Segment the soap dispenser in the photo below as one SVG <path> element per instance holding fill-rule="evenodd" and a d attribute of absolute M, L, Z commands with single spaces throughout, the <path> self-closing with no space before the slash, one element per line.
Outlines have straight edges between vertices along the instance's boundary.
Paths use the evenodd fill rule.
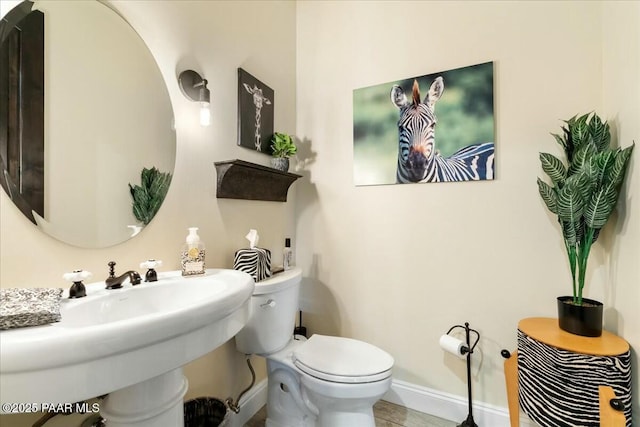
<path fill-rule="evenodd" d="M 205 273 L 205 248 L 204 244 L 197 233 L 198 229 L 197 227 L 188 227 L 189 233 L 186 238 L 186 242 L 181 253 L 182 276 L 187 276 L 196 275 Z"/>

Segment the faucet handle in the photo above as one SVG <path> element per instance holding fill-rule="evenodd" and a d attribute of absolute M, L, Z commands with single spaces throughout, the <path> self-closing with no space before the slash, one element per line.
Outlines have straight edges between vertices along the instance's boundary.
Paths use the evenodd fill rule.
<path fill-rule="evenodd" d="M 109 277 L 115 277 L 115 268 L 116 262 L 112 261 L 110 261 L 109 263 L 108 261 L 109 271 Z"/>
<path fill-rule="evenodd" d="M 63 274 L 63 278 L 64 280 L 74 282 L 81 282 L 92 277 L 92 273 L 84 270 L 75 270 L 72 272 Z"/>
<path fill-rule="evenodd" d="M 147 268 L 148 270 L 145 275 L 145 282 L 152 282 L 157 281 L 157 273 L 154 269 L 163 265 L 161 260 L 150 259 L 146 261 L 139 264 L 141 268 Z"/>
<path fill-rule="evenodd" d="M 161 260 L 150 259 L 139 264 L 141 268 L 154 269 L 163 265 Z"/>
<path fill-rule="evenodd" d="M 64 274 L 63 279 L 67 281 L 71 281 L 73 283 L 69 291 L 69 298 L 80 298 L 86 296 L 86 289 L 82 281 L 91 277 L 92 275 L 90 272 L 82 270 L 74 270 L 73 272 Z"/>

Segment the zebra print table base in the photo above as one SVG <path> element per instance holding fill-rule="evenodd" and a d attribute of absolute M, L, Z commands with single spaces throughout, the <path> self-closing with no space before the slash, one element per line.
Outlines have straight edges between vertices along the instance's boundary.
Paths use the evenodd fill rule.
<path fill-rule="evenodd" d="M 517 357 L 519 402 L 522 409 L 530 418 L 543 427 L 600 427 L 599 394 L 599 386 L 610 386 L 614 391 L 616 396 L 623 402 L 626 427 L 632 427 L 631 370 L 630 349 L 620 355 L 606 356 L 583 354 L 565 350 L 543 343 L 529 336 L 519 329 L 518 334 L 518 348 Z"/>

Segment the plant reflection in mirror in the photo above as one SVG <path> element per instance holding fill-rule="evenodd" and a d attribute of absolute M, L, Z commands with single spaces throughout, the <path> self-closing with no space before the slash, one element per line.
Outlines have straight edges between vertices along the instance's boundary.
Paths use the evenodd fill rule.
<path fill-rule="evenodd" d="M 163 173 L 153 166 L 151 169 L 143 168 L 141 175 L 141 185 L 133 185 L 129 184 L 130 193 L 132 198 L 132 203 L 133 213 L 137 220 L 146 225 L 151 221 L 159 209 L 168 191 L 172 176 L 169 172 Z"/>

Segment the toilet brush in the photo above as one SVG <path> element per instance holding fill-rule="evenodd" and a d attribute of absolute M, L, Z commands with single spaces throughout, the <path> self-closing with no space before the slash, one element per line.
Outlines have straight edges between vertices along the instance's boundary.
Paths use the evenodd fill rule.
<path fill-rule="evenodd" d="M 303 336 L 307 339 L 307 331 L 306 327 L 302 326 L 302 312 L 300 309 L 299 314 L 299 326 L 295 327 L 294 328 L 294 336 L 297 335 Z"/>
<path fill-rule="evenodd" d="M 461 345 L 456 353 L 459 355 L 466 355 L 468 403 L 468 417 L 460 424 L 456 427 L 478 427 L 473 418 L 472 407 L 471 369 L 471 355 L 479 341 L 481 335 L 475 330 L 470 328 L 468 322 L 465 322 L 464 326 L 460 325 L 456 325 L 450 328 L 446 335 L 447 335 L 457 328 L 461 328 L 465 330 L 466 345 Z M 475 335 L 475 341 L 472 346 L 470 343 L 470 334 L 472 331 Z"/>

